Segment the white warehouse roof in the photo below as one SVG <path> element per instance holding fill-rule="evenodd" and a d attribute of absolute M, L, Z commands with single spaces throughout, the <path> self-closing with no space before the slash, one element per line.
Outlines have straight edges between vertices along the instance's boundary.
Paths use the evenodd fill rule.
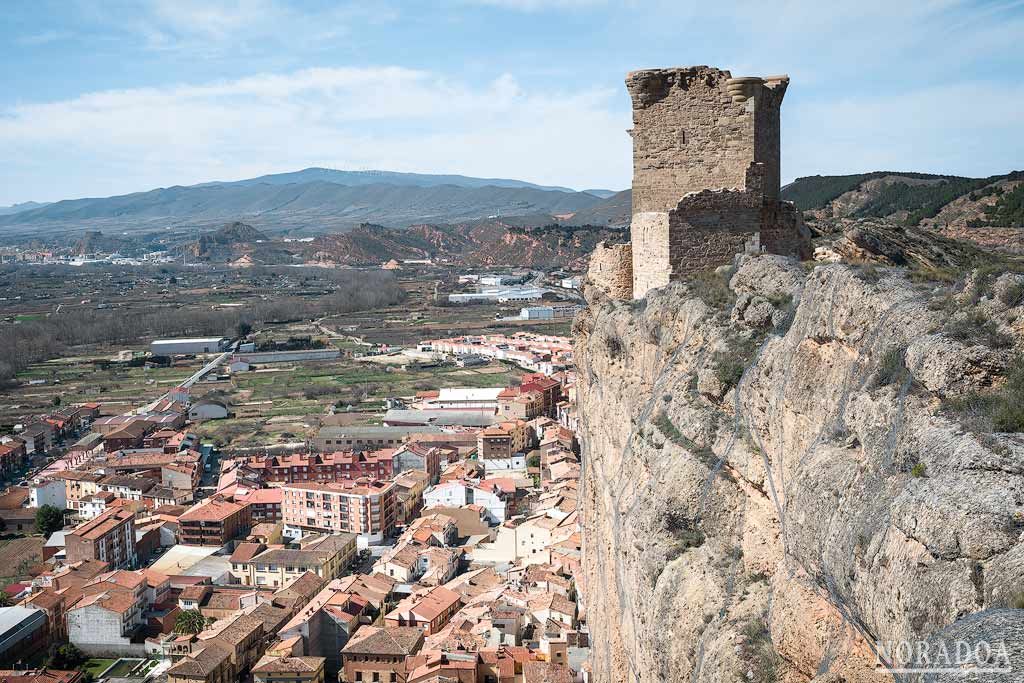
<path fill-rule="evenodd" d="M 499 394 L 504 390 L 504 386 L 494 388 L 440 388 L 437 401 L 496 401 Z"/>

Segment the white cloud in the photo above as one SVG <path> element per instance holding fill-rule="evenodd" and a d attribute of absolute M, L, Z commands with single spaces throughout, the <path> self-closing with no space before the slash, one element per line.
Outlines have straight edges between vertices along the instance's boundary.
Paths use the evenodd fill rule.
<path fill-rule="evenodd" d="M 310 69 L 284 74 L 269 74 L 213 83 L 98 92 L 63 101 L 15 106 L 0 113 L 0 156 L 13 160 L 48 158 L 47 171 L 57 182 L 64 173 L 75 180 L 55 183 L 59 188 L 74 187 L 78 196 L 143 190 L 153 186 L 238 178 L 314 165 L 515 177 L 546 183 L 582 186 L 627 185 L 629 163 L 628 114 L 612 112 L 613 91 L 585 90 L 563 93 L 531 92 L 506 73 L 476 88 L 428 72 L 395 67 Z M 23 164 L 13 185 L 40 186 L 39 169 Z"/>
<path fill-rule="evenodd" d="M 579 9 L 608 4 L 606 0 L 463 0 L 469 4 L 475 4 L 494 7 L 498 7 L 513 10 L 531 12 L 547 10 Z"/>
<path fill-rule="evenodd" d="M 880 170 L 918 171 L 973 176 L 994 175 L 1021 168 L 1024 157 L 1024 139 L 1020 135 L 1019 112 L 1024 111 L 1024 86 L 1017 84 L 967 82 L 912 88 L 894 94 L 846 96 L 833 100 L 821 99 L 783 110 L 783 175 L 788 178 L 811 174 L 842 174 Z"/>
<path fill-rule="evenodd" d="M 40 32 L 21 36 L 17 40 L 18 44 L 26 46 L 39 46 L 61 41 L 67 40 L 73 37 L 72 33 L 66 31 L 50 30 L 46 30 Z"/>
<path fill-rule="evenodd" d="M 374 4 L 350 0 L 313 8 L 310 3 L 296 3 L 284 0 L 145 0 L 141 3 L 132 3 L 122 11 L 115 11 L 109 3 L 83 5 L 83 9 L 94 22 L 150 51 L 165 53 L 180 53 L 191 56 L 222 57 L 265 53 L 268 49 L 277 48 L 285 55 L 298 47 L 329 46 L 334 39 L 351 34 L 353 27 L 392 21 L 398 14 L 387 0 L 375 0 Z"/>

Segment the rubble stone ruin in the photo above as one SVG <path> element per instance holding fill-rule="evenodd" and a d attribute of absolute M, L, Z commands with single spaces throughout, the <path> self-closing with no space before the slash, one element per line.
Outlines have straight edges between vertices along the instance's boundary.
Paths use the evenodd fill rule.
<path fill-rule="evenodd" d="M 736 254 L 746 251 L 809 257 L 809 235 L 794 204 L 780 201 L 780 107 L 789 82 L 788 76 L 732 78 L 730 72 L 704 65 L 629 72 L 625 82 L 632 100 L 633 122 L 632 248 L 615 252 L 632 259 L 631 266 L 612 267 L 605 252 L 601 270 L 589 274 L 593 284 L 615 298 L 643 298 L 647 291 L 702 270 L 730 263 Z M 622 287 L 622 272 L 632 271 L 632 288 Z"/>

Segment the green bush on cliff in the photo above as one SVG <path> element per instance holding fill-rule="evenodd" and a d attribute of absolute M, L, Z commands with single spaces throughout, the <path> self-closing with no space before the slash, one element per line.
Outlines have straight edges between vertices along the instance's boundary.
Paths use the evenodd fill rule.
<path fill-rule="evenodd" d="M 984 392 L 972 392 L 960 397 L 952 398 L 947 401 L 947 407 L 956 412 L 972 431 L 1014 433 L 1024 432 L 1024 358 L 1019 357 L 1007 373 L 1005 382 L 1000 387 Z"/>
<path fill-rule="evenodd" d="M 704 270 L 694 274 L 689 281 L 695 294 L 711 308 L 720 309 L 730 309 L 735 303 L 737 295 L 729 288 L 728 278 L 724 275 L 713 270 Z"/>
<path fill-rule="evenodd" d="M 875 374 L 873 383 L 875 387 L 881 387 L 893 384 L 902 384 L 910 374 L 905 363 L 905 347 L 899 346 L 887 350 L 881 359 L 878 369 Z"/>

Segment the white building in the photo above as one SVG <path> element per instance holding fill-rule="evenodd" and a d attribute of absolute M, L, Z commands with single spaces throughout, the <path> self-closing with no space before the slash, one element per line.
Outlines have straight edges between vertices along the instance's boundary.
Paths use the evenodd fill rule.
<path fill-rule="evenodd" d="M 143 642 L 132 643 L 132 637 L 144 623 L 143 614 L 146 604 L 147 581 L 140 575 L 127 572 L 115 572 L 98 581 L 89 582 L 91 586 L 107 588 L 84 597 L 67 612 L 68 640 L 87 654 L 122 655 L 144 654 Z"/>
<path fill-rule="evenodd" d="M 32 484 L 29 489 L 29 507 L 34 508 L 38 508 L 44 505 L 50 505 L 62 510 L 67 508 L 66 486 L 64 480 L 42 480 Z"/>
<path fill-rule="evenodd" d="M 225 338 L 214 338 L 183 338 L 156 340 L 151 343 L 151 352 L 155 355 L 165 355 L 211 353 L 220 353 L 225 349 L 229 340 Z"/>
<path fill-rule="evenodd" d="M 498 395 L 503 391 L 505 387 L 493 387 L 491 388 L 443 388 L 438 391 L 438 396 L 429 398 L 424 401 L 423 409 L 441 409 L 445 410 L 460 409 L 465 410 L 470 409 L 496 411 L 498 406 Z"/>
<path fill-rule="evenodd" d="M 439 484 L 427 490 L 424 494 L 424 508 L 443 507 L 460 507 L 472 504 L 479 505 L 486 509 L 486 516 L 489 522 L 499 524 L 505 521 L 506 515 L 506 503 L 501 493 L 484 482 L 477 484 L 461 481 L 447 481 Z"/>
<path fill-rule="evenodd" d="M 105 512 L 108 504 L 117 497 L 114 493 L 107 491 L 103 491 L 80 501 L 78 511 L 78 516 L 85 520 L 90 520 Z"/>
<path fill-rule="evenodd" d="M 482 463 L 487 477 L 514 474 L 525 474 L 527 469 L 527 456 L 521 452 L 511 454 L 511 457 L 489 458 L 480 458 Z"/>
<path fill-rule="evenodd" d="M 501 303 L 514 302 L 527 302 L 541 299 L 549 290 L 535 287 L 489 287 L 479 286 L 477 292 L 471 293 L 458 293 L 449 295 L 450 303 L 497 302 Z"/>
<path fill-rule="evenodd" d="M 542 564 L 550 562 L 550 547 L 570 536 L 575 529 L 575 516 L 567 515 L 556 510 L 550 510 L 526 518 L 518 517 L 507 521 L 498 527 L 494 542 L 478 544 L 473 550 L 472 555 L 473 562 L 496 563 Z"/>

